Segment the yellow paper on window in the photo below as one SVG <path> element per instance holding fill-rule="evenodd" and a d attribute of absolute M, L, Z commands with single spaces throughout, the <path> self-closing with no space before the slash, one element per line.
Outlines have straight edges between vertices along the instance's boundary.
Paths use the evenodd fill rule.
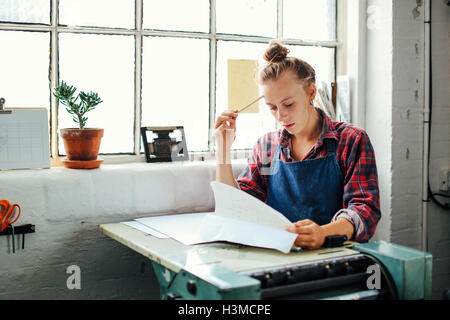
<path fill-rule="evenodd" d="M 228 109 L 241 109 L 259 97 L 258 87 L 256 79 L 257 69 L 258 64 L 257 60 L 244 60 L 228 59 Z M 259 113 L 259 103 L 256 103 L 241 112 L 245 113 Z"/>

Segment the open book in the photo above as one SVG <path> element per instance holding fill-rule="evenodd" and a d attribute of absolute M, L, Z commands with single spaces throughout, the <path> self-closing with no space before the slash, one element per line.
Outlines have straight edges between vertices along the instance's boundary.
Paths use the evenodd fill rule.
<path fill-rule="evenodd" d="M 246 245 L 274 249 L 287 254 L 292 247 L 297 235 L 284 230 L 285 226 L 292 225 L 290 221 L 280 213 L 261 201 L 243 191 L 213 180 L 211 184 L 215 199 L 215 212 L 169 215 L 135 219 L 135 221 L 166 236 L 173 238 L 187 245 L 219 241 L 224 241 Z"/>

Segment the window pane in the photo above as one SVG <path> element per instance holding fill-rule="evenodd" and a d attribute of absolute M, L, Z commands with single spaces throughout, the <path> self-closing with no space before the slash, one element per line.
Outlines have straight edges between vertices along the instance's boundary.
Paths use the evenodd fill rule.
<path fill-rule="evenodd" d="M 284 24 L 283 28 L 284 38 L 293 38 L 305 40 L 318 40 L 327 41 L 336 39 L 336 0 L 285 0 L 283 6 Z"/>
<path fill-rule="evenodd" d="M 88 118 L 86 127 L 95 127 L 104 128 L 104 136 L 101 143 L 100 153 L 133 153 L 134 111 L 134 37 L 128 36 L 95 35 L 77 34 L 60 34 L 60 54 L 59 58 L 60 68 L 60 79 L 78 88 L 77 95 L 80 90 L 86 92 L 93 91 L 98 93 L 103 102 L 94 109 L 86 114 Z M 76 123 L 72 121 L 72 116 L 66 111 L 64 106 L 59 104 L 59 128 L 77 127 Z M 59 145 L 60 153 L 65 154 L 64 146 L 60 138 Z"/>
<path fill-rule="evenodd" d="M 60 0 L 59 7 L 60 11 L 59 16 L 59 21 L 60 25 L 81 26 L 108 27 L 125 28 L 134 28 L 135 24 L 135 0 L 94 0 Z"/>
<path fill-rule="evenodd" d="M 247 43 L 230 41 L 219 41 L 217 53 L 217 73 L 216 96 L 216 117 L 221 113 L 228 108 L 228 59 L 243 59 L 258 60 L 259 66 L 265 66 L 263 55 L 268 46 L 265 44 Z M 259 137 L 268 132 L 276 129 L 276 122 L 270 112 L 263 99 L 259 100 L 259 114 L 243 113 L 239 115 L 236 127 L 236 139 L 233 144 L 233 149 L 241 149 L 253 147 Z M 334 48 L 295 46 L 291 45 L 287 47 L 290 51 L 289 56 L 294 56 L 302 59 L 310 63 L 315 70 L 318 84 L 323 81 L 329 84 L 334 78 L 335 74 L 334 67 Z M 243 106 L 235 106 L 239 109 Z"/>
<path fill-rule="evenodd" d="M 277 25 L 277 0 L 248 0 L 244 1 L 240 0 L 217 0 L 216 9 L 216 24 L 217 33 L 223 33 L 260 36 L 272 37 L 276 37 Z"/>
<path fill-rule="evenodd" d="M 37 23 L 41 23 L 50 24 L 50 0 L 0 0 L 0 21 L 16 22 Z"/>
<path fill-rule="evenodd" d="M 160 37 L 144 37 L 143 43 L 142 90 L 142 126 L 172 126 L 179 125 L 184 126 L 188 151 L 202 151 L 208 149 L 209 97 L 209 40 L 203 39 L 191 39 Z"/>
<path fill-rule="evenodd" d="M 46 107 L 49 111 L 50 105 L 49 74 L 49 53 L 50 37 L 49 33 L 33 32 L 5 31 L 0 31 L 1 46 L 0 55 L 0 95 L 6 99 L 6 107 Z"/>
<path fill-rule="evenodd" d="M 184 0 L 144 0 L 143 7 L 143 28 L 147 29 L 168 30 L 194 31 L 207 32 L 209 31 L 209 23 L 210 19 L 209 14 L 210 9 L 209 0 L 192 0 L 188 1 Z"/>
<path fill-rule="evenodd" d="M 314 69 L 316 73 L 316 84 L 320 84 L 322 81 L 328 84 L 335 81 L 335 49 L 333 48 L 320 47 L 306 46 L 300 46 L 291 45 L 287 46 L 290 51 L 289 56 L 293 56 L 301 59 L 309 63 Z"/>
<path fill-rule="evenodd" d="M 268 44 L 248 43 L 232 41 L 218 41 L 217 52 L 217 71 L 216 94 L 216 117 L 228 108 L 228 59 L 242 59 L 257 60 L 261 67 L 264 63 L 263 56 Z M 236 139 L 231 148 L 236 149 L 252 148 L 258 138 L 268 131 L 275 130 L 275 121 L 269 110 L 265 104 L 264 99 L 259 100 L 259 113 L 240 113 L 236 125 Z M 244 106 L 236 106 L 235 108 L 239 109 Z"/>

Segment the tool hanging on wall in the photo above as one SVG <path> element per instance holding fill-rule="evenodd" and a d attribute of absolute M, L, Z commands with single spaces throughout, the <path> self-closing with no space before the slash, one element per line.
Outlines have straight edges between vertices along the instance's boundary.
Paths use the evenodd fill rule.
<path fill-rule="evenodd" d="M 17 204 L 12 204 L 7 200 L 0 200 L 0 231 L 3 231 L 7 226 L 12 224 L 17 221 L 20 215 L 21 209 L 19 205 Z"/>
<path fill-rule="evenodd" d="M 0 235 L 11 235 L 12 245 L 12 252 L 15 253 L 15 235 L 22 234 L 22 249 L 24 249 L 25 237 L 25 233 L 30 233 L 35 232 L 35 226 L 30 224 L 23 225 L 19 226 L 12 225 L 17 221 L 19 217 L 21 212 L 21 207 L 17 204 L 12 204 L 7 200 L 0 200 Z"/>
<path fill-rule="evenodd" d="M 35 231 L 35 225 L 31 224 L 23 224 L 25 225 L 15 226 L 11 225 L 7 227 L 4 231 L 0 232 L 0 236 L 7 235 L 11 235 L 12 237 L 12 253 L 15 253 L 15 241 L 14 237 L 19 234 L 23 235 L 22 236 L 22 249 L 24 249 L 25 245 L 25 234 L 28 233 L 34 233 Z"/>

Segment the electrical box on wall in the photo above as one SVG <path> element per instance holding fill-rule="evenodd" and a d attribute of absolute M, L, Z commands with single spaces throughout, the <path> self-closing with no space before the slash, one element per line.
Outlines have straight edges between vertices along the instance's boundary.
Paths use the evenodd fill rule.
<path fill-rule="evenodd" d="M 444 169 L 440 171 L 439 180 L 439 189 L 442 191 L 449 191 L 450 175 L 450 169 Z"/>

